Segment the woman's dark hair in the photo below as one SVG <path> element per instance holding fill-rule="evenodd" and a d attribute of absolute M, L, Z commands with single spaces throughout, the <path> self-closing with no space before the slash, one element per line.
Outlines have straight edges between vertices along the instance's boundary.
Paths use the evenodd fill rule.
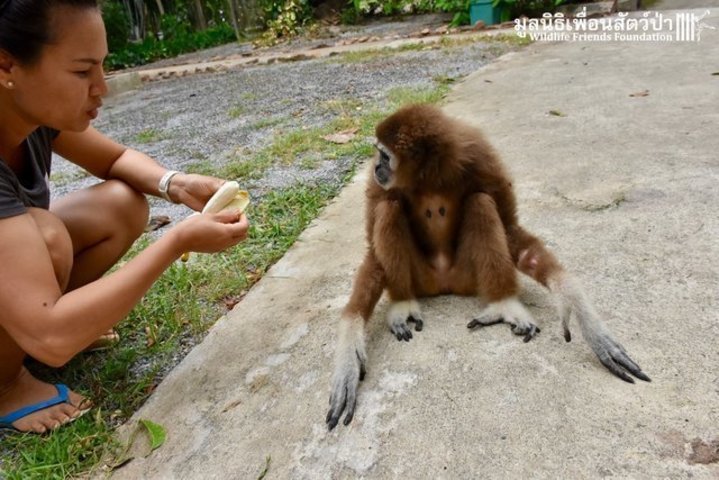
<path fill-rule="evenodd" d="M 29 65 L 38 60 L 44 46 L 54 41 L 52 29 L 50 23 L 52 9 L 61 6 L 65 6 L 81 8 L 98 8 L 98 0 L 0 0 L 0 49 L 5 50 L 22 64 Z"/>

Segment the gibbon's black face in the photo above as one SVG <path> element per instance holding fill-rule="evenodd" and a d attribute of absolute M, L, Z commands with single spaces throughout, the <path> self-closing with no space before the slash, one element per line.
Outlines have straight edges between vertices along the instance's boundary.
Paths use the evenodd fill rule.
<path fill-rule="evenodd" d="M 378 141 L 374 144 L 378 151 L 378 155 L 375 161 L 374 170 L 374 176 L 375 180 L 383 189 L 388 190 L 393 186 L 395 178 L 395 173 L 397 166 L 397 161 L 395 156 L 381 143 Z"/>

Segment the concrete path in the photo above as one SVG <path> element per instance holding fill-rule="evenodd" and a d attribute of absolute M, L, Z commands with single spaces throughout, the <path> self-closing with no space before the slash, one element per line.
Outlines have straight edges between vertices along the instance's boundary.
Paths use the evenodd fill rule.
<path fill-rule="evenodd" d="M 445 297 L 424 301 L 425 329 L 409 343 L 397 343 L 383 320 L 388 305 L 382 300 L 369 329 L 368 375 L 362 384 L 354 423 L 328 433 L 324 424 L 337 321 L 365 248 L 362 215 L 364 172 L 358 176 L 244 300 L 214 327 L 206 339 L 170 374 L 136 416 L 163 424 L 169 432 L 166 444 L 147 457 L 134 460 L 114 475 L 121 479 L 256 479 L 270 463 L 265 479 L 386 478 L 676 478 L 719 479 L 719 281 L 719 75 L 719 30 L 705 30 L 700 43 L 536 43 L 483 69 L 455 88 L 445 109 L 482 126 L 515 176 L 523 224 L 546 239 L 566 266 L 580 277 L 611 329 L 654 381 L 630 386 L 604 370 L 575 329 L 575 341 L 565 345 L 549 295 L 529 282 L 524 297 L 543 332 L 527 345 L 502 326 L 471 333 L 464 327 L 481 306 L 473 299 Z M 704 21 L 719 28 L 719 9 Z"/>

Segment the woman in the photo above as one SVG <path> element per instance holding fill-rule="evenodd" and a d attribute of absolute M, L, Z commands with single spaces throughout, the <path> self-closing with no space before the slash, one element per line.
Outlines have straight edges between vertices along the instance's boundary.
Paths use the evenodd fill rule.
<path fill-rule="evenodd" d="M 110 141 L 90 126 L 107 91 L 102 66 L 107 50 L 105 30 L 96 0 L 0 0 L 0 246 L 0 426 L 27 432 L 45 432 L 78 417 L 90 407 L 88 401 L 65 387 L 47 384 L 33 377 L 22 364 L 27 354 L 51 366 L 60 367 L 123 319 L 164 271 L 185 251 L 218 252 L 244 240 L 248 227 L 247 219 L 238 212 L 191 216 L 177 225 L 128 263 L 108 276 L 103 276 L 141 234 L 148 220 L 148 206 L 144 194 L 158 195 L 198 211 L 223 182 L 219 179 L 167 171 L 147 156 Z M 106 181 L 49 203 L 48 182 L 51 150 Z"/>

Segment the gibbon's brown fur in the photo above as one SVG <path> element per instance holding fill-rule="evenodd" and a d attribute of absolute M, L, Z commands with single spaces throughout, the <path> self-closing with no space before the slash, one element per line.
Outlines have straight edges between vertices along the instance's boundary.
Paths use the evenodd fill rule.
<path fill-rule="evenodd" d="M 369 248 L 356 276 L 350 300 L 343 311 L 327 423 L 331 430 L 346 409 L 345 424 L 350 422 L 354 413 L 357 383 L 363 378 L 366 359 L 364 344 L 364 323 L 368 321 L 385 288 L 393 305 L 390 309 L 390 328 L 400 341 L 413 337 L 405 322 L 414 322 L 417 331 L 423 327 L 416 299 L 443 294 L 477 295 L 490 306 L 467 326 L 471 328 L 500 323 L 511 323 L 514 332 L 528 341 L 540 331 L 531 321 L 531 316 L 516 299 L 520 289 L 516 271 L 524 273 L 558 294 L 565 337 L 569 342 L 568 320 L 572 312 L 578 319 L 584 335 L 605 366 L 622 379 L 633 382 L 625 370 L 644 380 L 650 380 L 612 338 L 580 289 L 540 240 L 522 228 L 518 222 L 516 201 L 509 176 L 496 153 L 478 129 L 445 115 L 440 109 L 427 105 L 413 105 L 402 109 L 385 119 L 376 128 L 378 155 L 366 191 L 366 234 Z"/>

